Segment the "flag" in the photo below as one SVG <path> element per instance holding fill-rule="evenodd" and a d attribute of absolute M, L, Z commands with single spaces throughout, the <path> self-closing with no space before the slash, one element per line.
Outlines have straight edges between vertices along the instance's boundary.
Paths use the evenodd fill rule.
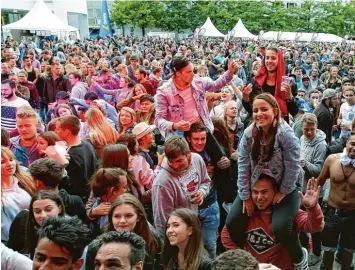
<path fill-rule="evenodd" d="M 106 0 L 102 0 L 102 6 L 101 19 L 99 36 L 104 37 L 108 35 L 111 35 L 111 37 L 113 33 L 112 31 L 112 27 L 110 21 L 108 9 L 107 2 Z"/>
<path fill-rule="evenodd" d="M 16 127 L 16 113 L 17 107 L 7 106 L 2 105 L 1 108 L 1 127 L 2 127 L 8 130 L 15 129 Z"/>

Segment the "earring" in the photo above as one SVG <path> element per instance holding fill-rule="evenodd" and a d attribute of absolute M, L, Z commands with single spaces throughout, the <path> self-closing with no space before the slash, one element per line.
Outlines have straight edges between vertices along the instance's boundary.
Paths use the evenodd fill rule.
<path fill-rule="evenodd" d="M 276 117 L 273 122 L 273 127 L 275 128 L 277 124 L 277 122 Z"/>

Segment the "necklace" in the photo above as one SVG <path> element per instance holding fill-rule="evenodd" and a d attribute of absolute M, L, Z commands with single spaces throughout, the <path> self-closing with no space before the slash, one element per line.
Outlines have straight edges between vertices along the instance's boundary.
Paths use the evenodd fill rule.
<path fill-rule="evenodd" d="M 355 170 L 355 169 L 354 167 L 349 175 L 347 175 L 345 174 L 344 167 L 342 163 L 341 166 L 344 178 L 345 181 L 348 182 L 348 180 Z"/>

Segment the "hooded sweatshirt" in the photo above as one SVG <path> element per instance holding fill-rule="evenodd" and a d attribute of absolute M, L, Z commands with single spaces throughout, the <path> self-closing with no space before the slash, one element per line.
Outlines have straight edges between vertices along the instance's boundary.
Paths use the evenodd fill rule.
<path fill-rule="evenodd" d="M 307 183 L 310 178 L 314 177 L 318 177 L 320 173 L 326 158 L 327 151 L 326 134 L 317 128 L 316 135 L 312 140 L 308 140 L 304 135 L 300 138 L 301 150 L 301 159 L 305 159 L 305 166 L 303 167 L 304 173 L 305 171 L 303 186 L 303 192 L 305 192 L 307 187 Z M 324 192 L 323 187 L 320 198 Z"/>
<path fill-rule="evenodd" d="M 84 99 L 85 94 L 88 92 L 88 87 L 87 83 L 79 81 L 73 87 L 71 91 L 71 97 L 73 98 Z"/>
<path fill-rule="evenodd" d="M 188 196 L 188 191 L 194 190 L 203 192 L 205 198 L 209 194 L 210 190 L 211 179 L 208 175 L 206 166 L 201 156 L 195 153 L 191 153 L 191 163 L 186 171 L 182 174 L 178 174 L 169 166 L 166 157 L 164 160 L 160 170 L 153 184 L 152 193 L 152 202 L 153 208 L 154 224 L 160 236 L 164 239 L 166 222 L 167 217 L 175 208 L 187 208 L 193 210 L 198 215 L 198 205 L 192 205 Z"/>

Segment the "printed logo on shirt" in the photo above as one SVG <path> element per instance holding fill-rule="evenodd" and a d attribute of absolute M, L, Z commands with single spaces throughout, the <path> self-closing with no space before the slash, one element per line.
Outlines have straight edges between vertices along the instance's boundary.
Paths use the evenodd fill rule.
<path fill-rule="evenodd" d="M 267 234 L 263 228 L 260 227 L 246 232 L 247 236 L 247 241 L 252 248 L 259 254 L 262 254 L 268 251 L 279 244 L 275 241 Z"/>

